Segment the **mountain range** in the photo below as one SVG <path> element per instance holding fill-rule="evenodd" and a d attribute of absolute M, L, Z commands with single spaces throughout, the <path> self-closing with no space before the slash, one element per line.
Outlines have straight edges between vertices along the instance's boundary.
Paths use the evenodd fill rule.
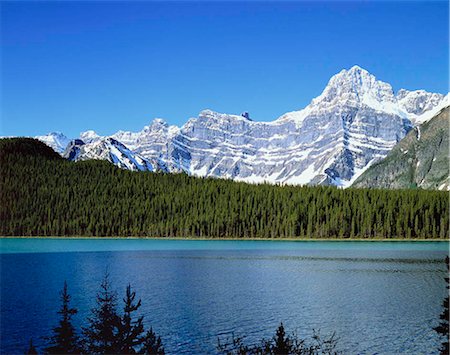
<path fill-rule="evenodd" d="M 172 126 L 161 119 L 156 119 L 138 132 L 120 131 L 110 136 L 101 136 L 93 131 L 82 132 L 79 138 L 71 140 L 59 132 L 36 137 L 70 160 L 104 159 L 124 169 L 172 172 L 184 172 L 193 176 L 226 178 L 253 183 L 263 182 L 298 185 L 311 184 L 331 185 L 347 187 L 358 181 L 358 186 L 380 186 L 369 179 L 361 180 L 365 171 L 379 164 L 403 138 L 413 135 L 438 113 L 446 115 L 441 110 L 449 104 L 448 96 L 422 90 L 410 91 L 402 89 L 395 93 L 391 85 L 380 80 L 357 65 L 333 76 L 321 94 L 303 109 L 286 113 L 271 122 L 258 122 L 251 120 L 247 112 L 240 115 L 218 113 L 211 110 L 204 110 L 195 118 L 190 118 L 182 127 Z M 436 188 L 448 188 L 449 184 L 441 185 Z M 417 186 L 429 186 L 419 182 Z M 424 150 L 428 147 L 421 143 Z"/>

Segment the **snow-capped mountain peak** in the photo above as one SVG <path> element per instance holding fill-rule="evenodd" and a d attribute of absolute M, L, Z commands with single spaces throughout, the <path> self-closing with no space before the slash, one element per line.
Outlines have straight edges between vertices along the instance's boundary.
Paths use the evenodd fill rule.
<path fill-rule="evenodd" d="M 348 70 L 343 70 L 331 78 L 320 96 L 312 100 L 311 104 L 302 110 L 287 113 L 276 120 L 280 123 L 294 122 L 298 132 L 307 137 L 310 143 L 330 150 L 327 157 L 320 166 L 316 163 L 312 169 L 314 176 L 309 182 L 318 182 L 317 177 L 322 175 L 319 181 L 343 186 L 347 186 L 371 164 L 385 155 L 412 128 L 412 122 L 416 116 L 406 109 L 404 104 L 399 102 L 390 84 L 381 81 L 367 71 L 356 65 Z M 418 91 L 415 95 L 424 103 L 423 108 L 433 107 L 435 103 L 442 100 L 441 95 Z M 408 92 L 402 91 L 399 96 L 406 100 L 413 96 Z M 333 148 L 329 144 L 330 137 L 334 137 Z"/>
<path fill-rule="evenodd" d="M 397 92 L 396 99 L 399 107 L 405 111 L 408 115 L 411 121 L 415 124 L 420 124 L 424 119 L 420 117 L 427 112 L 428 113 L 444 101 L 444 95 L 436 93 L 430 93 L 423 90 L 419 90 L 411 91 L 402 89 Z"/>
<path fill-rule="evenodd" d="M 70 141 L 70 139 L 60 132 L 51 132 L 46 135 L 38 136 L 34 137 L 43 142 L 49 146 L 57 152 L 57 153 L 62 154 Z"/>
<path fill-rule="evenodd" d="M 146 128 L 150 131 L 166 131 L 169 126 L 167 122 L 164 119 L 160 118 L 155 118 L 151 123 L 150 125 L 145 127 Z"/>
<path fill-rule="evenodd" d="M 168 125 L 166 121 L 164 119 L 160 118 L 154 118 L 148 125 L 144 126 L 144 130 L 150 130 L 154 128 L 162 126 L 166 126 Z"/>
<path fill-rule="evenodd" d="M 399 108 L 391 85 L 381 81 L 364 69 L 356 65 L 348 70 L 344 69 L 332 77 L 323 91 L 318 97 L 314 98 L 308 106 L 301 110 L 289 112 L 281 116 L 277 121 L 292 121 L 296 123 L 297 127 L 300 127 L 305 119 L 310 116 L 318 116 L 329 115 L 334 112 L 342 111 L 345 108 L 351 107 L 355 109 L 368 109 L 383 113 L 396 115 L 404 118 L 407 115 Z"/>
<path fill-rule="evenodd" d="M 314 99 L 311 104 L 314 106 L 323 105 L 332 105 L 345 102 L 356 105 L 360 103 L 366 104 L 369 106 L 383 102 L 388 103 L 395 102 L 395 98 L 392 87 L 387 83 L 380 81 L 366 70 L 354 65 L 351 69 L 342 71 L 332 77 L 327 85 L 321 95 Z"/>
<path fill-rule="evenodd" d="M 123 144 L 115 139 L 110 137 L 102 138 L 86 143 L 79 139 L 72 141 L 68 146 L 63 156 L 70 160 L 75 161 L 95 159 L 106 160 L 121 168 L 136 171 L 152 171 L 161 170 L 157 162 L 151 159 L 146 159 L 130 150 Z"/>
<path fill-rule="evenodd" d="M 146 170 L 160 169 L 169 172 L 185 172 L 192 175 L 221 177 L 250 182 L 267 182 L 287 184 L 329 184 L 347 187 L 369 166 L 386 155 L 411 129 L 414 124 L 418 124 L 443 103 L 443 96 L 420 90 L 415 91 L 401 90 L 395 95 L 390 84 L 381 81 L 366 70 L 357 65 L 347 70 L 342 70 L 331 78 L 322 93 L 301 110 L 288 112 L 271 122 L 252 121 L 247 113 L 238 115 L 221 113 L 208 109 L 201 111 L 197 117 L 191 118 L 181 127 L 171 126 L 162 119 L 156 119 L 138 132 L 120 131 L 109 137 L 99 137 L 95 132 L 89 131 L 81 134 L 82 142 L 75 142 L 72 157 L 77 160 L 90 159 L 106 159 L 121 167 L 134 170 L 142 170 L 142 166 L 151 165 Z"/>
<path fill-rule="evenodd" d="M 448 93 L 440 102 L 431 108 L 427 110 L 420 115 L 416 115 L 413 119 L 416 126 L 420 125 L 428 121 L 435 116 L 442 110 L 447 107 L 450 106 L 450 93 Z"/>
<path fill-rule="evenodd" d="M 91 142 L 100 138 L 101 138 L 95 131 L 91 130 L 86 130 L 88 131 L 81 132 L 80 135 L 80 139 L 84 142 L 86 143 Z"/>

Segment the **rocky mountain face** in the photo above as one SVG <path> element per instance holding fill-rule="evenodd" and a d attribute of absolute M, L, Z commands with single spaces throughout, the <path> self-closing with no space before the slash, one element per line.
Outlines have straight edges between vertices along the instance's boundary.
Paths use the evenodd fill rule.
<path fill-rule="evenodd" d="M 65 149 L 70 142 L 70 139 L 63 134 L 59 132 L 52 132 L 46 135 L 33 137 L 41 141 L 49 146 L 58 153 L 61 154 L 65 151 Z"/>
<path fill-rule="evenodd" d="M 156 119 L 140 132 L 119 131 L 109 138 L 123 144 L 129 151 L 124 156 L 130 159 L 130 154 L 150 162 L 151 169 L 172 172 L 185 172 L 192 175 L 226 178 L 249 182 L 264 182 L 288 184 L 328 184 L 346 187 L 350 185 L 373 163 L 387 156 L 389 152 L 415 125 L 419 123 L 443 101 L 444 95 L 429 93 L 422 90 L 414 91 L 400 90 L 396 95 L 390 85 L 379 80 L 362 68 L 355 66 L 348 70 L 344 70 L 332 77 L 323 92 L 304 109 L 287 113 L 272 122 L 253 122 L 246 111 L 241 115 L 222 114 L 209 110 L 202 111 L 197 118 L 191 118 L 181 128 L 170 126 L 162 119 Z M 119 160 L 111 159 L 110 150 L 114 145 L 102 144 L 108 154 L 100 152 L 98 145 L 106 139 L 89 130 L 79 135 L 84 147 L 75 155 L 65 155 L 71 159 L 106 159 L 127 169 L 129 164 L 121 164 L 120 156 L 113 154 Z"/>
<path fill-rule="evenodd" d="M 123 144 L 112 138 L 108 137 L 106 138 L 99 138 L 87 143 L 80 139 L 76 139 L 70 142 L 63 154 L 64 157 L 72 161 L 78 161 L 94 159 L 104 160 L 108 161 L 121 168 L 136 171 L 156 171 L 161 170 L 157 162 L 150 159 L 146 159 L 131 151 Z"/>
<path fill-rule="evenodd" d="M 415 126 L 422 123 L 430 118 L 429 114 L 438 107 L 440 107 L 440 105 L 443 101 L 443 95 L 435 93 L 429 93 L 423 90 L 411 91 L 400 89 L 396 96 L 398 102 L 401 108 L 408 114 L 408 118 L 412 121 Z M 433 112 L 433 115 L 437 113 L 438 112 Z M 423 114 L 427 111 L 427 115 Z"/>
<path fill-rule="evenodd" d="M 399 142 L 385 158 L 372 166 L 354 182 L 354 187 L 399 188 L 406 188 L 417 187 L 428 189 L 450 190 L 449 161 L 449 139 L 450 111 L 447 100 L 447 107 L 441 109 L 434 117 L 411 130 L 405 138 Z"/>

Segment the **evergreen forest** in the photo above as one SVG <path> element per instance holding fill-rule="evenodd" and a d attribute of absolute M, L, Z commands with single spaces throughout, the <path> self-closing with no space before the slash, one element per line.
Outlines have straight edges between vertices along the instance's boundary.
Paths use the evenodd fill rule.
<path fill-rule="evenodd" d="M 105 161 L 68 162 L 43 143 L 31 138 L 0 139 L 0 236 L 110 236 L 161 237 L 246 238 L 406 238 L 410 239 L 449 238 L 449 192 L 414 189 L 404 190 L 370 189 L 342 189 L 324 186 L 278 186 L 267 184 L 256 185 L 221 179 L 191 177 L 185 174 L 170 174 L 122 170 Z"/>

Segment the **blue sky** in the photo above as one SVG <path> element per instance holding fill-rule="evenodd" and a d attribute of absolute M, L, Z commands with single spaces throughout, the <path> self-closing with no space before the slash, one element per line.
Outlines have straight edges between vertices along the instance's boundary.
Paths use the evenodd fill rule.
<path fill-rule="evenodd" d="M 272 120 L 286 112 L 303 108 L 322 91 L 331 76 L 343 69 L 357 64 L 398 89 L 421 89 L 443 93 L 448 91 L 448 2 L 351 1 L 347 2 L 205 2 L 115 2 L 95 1 L 47 2 L 1 2 L 2 76 L 1 135 L 36 135 L 58 130 L 73 138 L 88 128 L 103 134 L 111 134 L 120 129 L 137 131 L 156 117 L 162 117 L 172 124 L 180 125 L 206 107 L 226 114 L 248 111 L 254 120 Z"/>

